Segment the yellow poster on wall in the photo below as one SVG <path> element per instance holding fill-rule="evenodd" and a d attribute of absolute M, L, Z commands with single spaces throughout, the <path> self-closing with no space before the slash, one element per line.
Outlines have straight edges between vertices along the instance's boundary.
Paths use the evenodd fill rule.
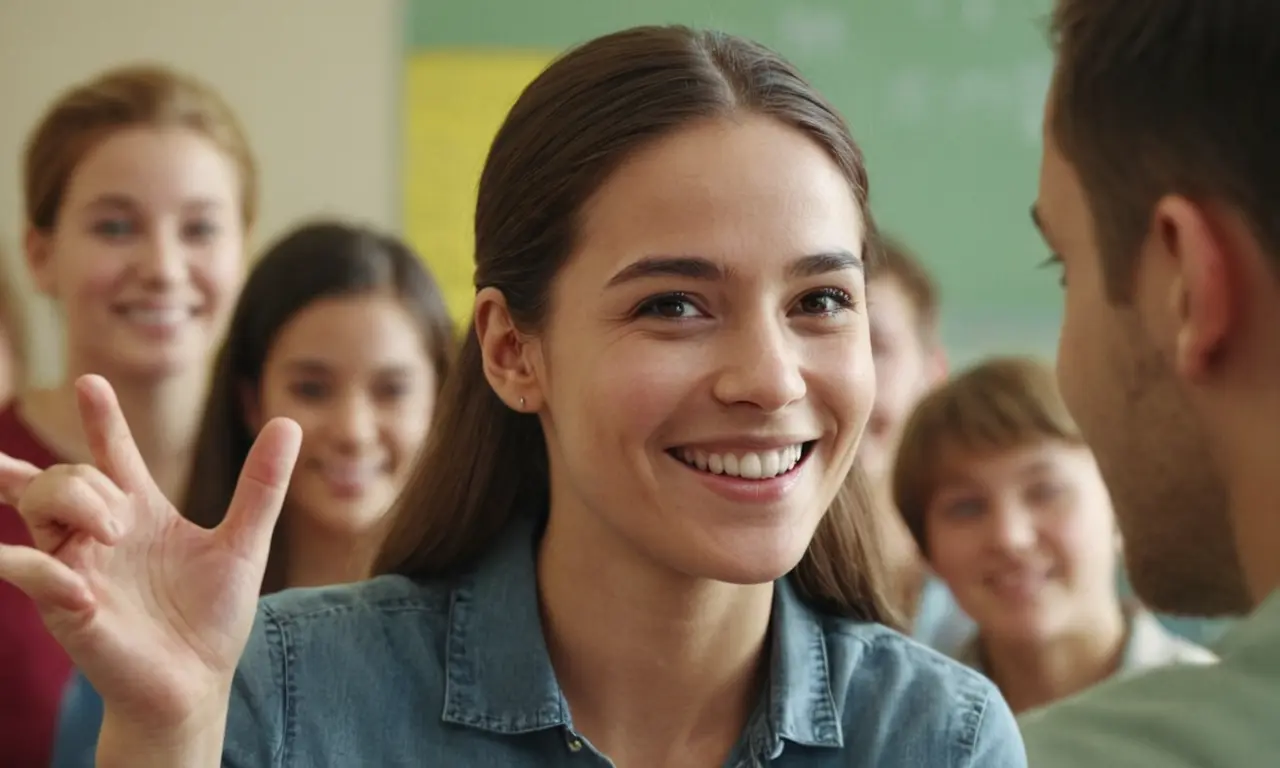
<path fill-rule="evenodd" d="M 477 186 L 489 146 L 504 117 L 524 87 L 548 64 L 553 54 L 529 52 L 446 50 L 417 52 L 408 56 L 404 78 L 403 183 L 404 226 L 406 237 L 426 261 L 443 290 L 451 313 L 461 329 L 469 323 L 473 300 L 473 219 Z"/>

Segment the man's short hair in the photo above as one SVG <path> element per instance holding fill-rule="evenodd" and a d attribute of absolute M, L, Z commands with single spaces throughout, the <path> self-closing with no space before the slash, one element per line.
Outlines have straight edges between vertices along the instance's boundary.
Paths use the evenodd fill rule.
<path fill-rule="evenodd" d="M 1128 298 L 1135 256 L 1149 229 L 1152 207 L 1163 195 L 1176 194 L 1202 201 L 1217 201 L 1238 210 L 1268 251 L 1280 276 L 1280 100 L 1275 95 L 1280 76 L 1280 3 L 1275 0 L 1057 0 L 1051 22 L 1057 62 L 1050 102 L 1051 136 L 1080 176 L 1094 220 L 1108 292 L 1114 301 Z"/>

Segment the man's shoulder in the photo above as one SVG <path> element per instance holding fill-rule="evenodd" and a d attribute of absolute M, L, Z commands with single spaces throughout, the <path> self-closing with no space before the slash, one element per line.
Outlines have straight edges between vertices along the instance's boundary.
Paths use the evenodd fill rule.
<path fill-rule="evenodd" d="M 1198 765 L 1255 766 L 1258 754 L 1275 754 L 1280 748 L 1280 734 L 1275 715 L 1280 709 L 1280 687 L 1275 679 L 1258 679 L 1216 663 L 1165 666 L 1124 679 L 1115 679 L 1052 706 L 1023 716 L 1020 722 L 1030 765 L 1040 768 L 1077 768 L 1094 764 L 1122 768 L 1145 768 L 1156 765 L 1173 767 Z"/>

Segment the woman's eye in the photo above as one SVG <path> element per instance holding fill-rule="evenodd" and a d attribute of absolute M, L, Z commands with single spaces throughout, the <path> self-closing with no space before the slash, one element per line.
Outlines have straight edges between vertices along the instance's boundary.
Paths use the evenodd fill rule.
<path fill-rule="evenodd" d="M 217 228 L 215 224 L 205 221 L 194 221 L 184 226 L 183 236 L 189 240 L 204 241 L 211 239 L 217 232 Z"/>
<path fill-rule="evenodd" d="M 813 315 L 831 315 L 849 308 L 853 305 L 852 297 L 844 291 L 832 288 L 828 288 L 813 292 L 803 297 L 799 303 L 799 307 L 802 312 Z"/>
<path fill-rule="evenodd" d="M 94 232 L 99 235 L 104 237 L 113 239 L 123 237 L 133 233 L 134 229 L 132 222 L 126 219 L 105 219 L 96 223 L 93 228 Z"/>
<path fill-rule="evenodd" d="M 1047 481 L 1041 481 L 1032 485 L 1027 491 L 1027 495 L 1032 502 L 1042 504 L 1051 501 L 1060 495 L 1062 491 L 1061 486 L 1055 483 Z"/>
<path fill-rule="evenodd" d="M 983 510 L 983 505 L 981 501 L 977 499 L 959 499 L 948 505 L 947 510 L 949 516 L 955 518 L 961 518 L 966 519 L 976 517 L 982 514 Z"/>
<path fill-rule="evenodd" d="M 314 401 L 322 399 L 326 396 L 328 389 L 323 383 L 315 381 L 299 381 L 292 384 L 289 388 L 292 394 L 297 398 L 303 400 Z"/>
<path fill-rule="evenodd" d="M 670 319 L 684 319 L 701 316 L 703 314 L 690 298 L 680 294 L 671 294 L 652 298 L 646 301 L 639 309 L 638 315 Z"/>

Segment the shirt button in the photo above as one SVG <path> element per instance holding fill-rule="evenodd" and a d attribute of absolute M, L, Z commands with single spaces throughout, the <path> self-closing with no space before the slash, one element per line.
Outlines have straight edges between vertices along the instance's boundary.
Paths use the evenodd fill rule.
<path fill-rule="evenodd" d="M 568 741 L 568 747 L 570 751 L 575 753 L 580 752 L 583 748 L 583 743 L 581 739 L 571 736 Z"/>

